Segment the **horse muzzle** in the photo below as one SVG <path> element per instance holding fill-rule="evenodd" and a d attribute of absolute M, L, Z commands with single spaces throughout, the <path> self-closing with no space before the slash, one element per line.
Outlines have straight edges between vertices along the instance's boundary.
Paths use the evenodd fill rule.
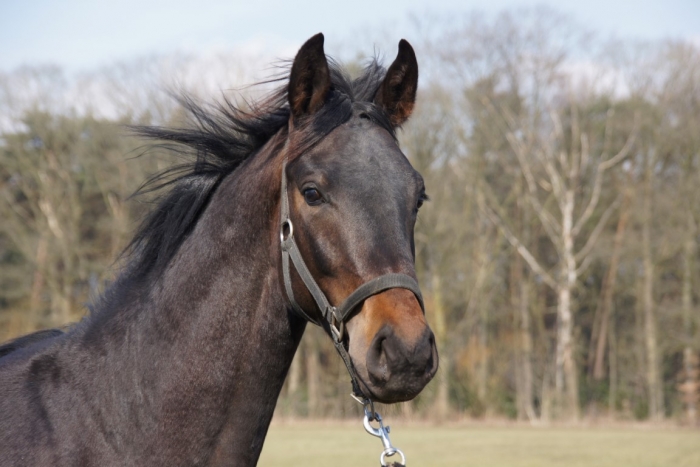
<path fill-rule="evenodd" d="M 394 289 L 367 299 L 361 312 L 348 323 L 349 343 L 349 352 L 362 383 L 375 401 L 386 403 L 401 402 L 414 399 L 434 376 L 438 367 L 438 356 L 434 335 L 426 322 L 420 306 L 412 293 L 406 290 Z"/>

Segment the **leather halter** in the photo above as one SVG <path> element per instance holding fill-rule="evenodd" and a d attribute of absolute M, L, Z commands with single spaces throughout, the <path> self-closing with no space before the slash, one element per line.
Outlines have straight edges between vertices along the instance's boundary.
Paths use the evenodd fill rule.
<path fill-rule="evenodd" d="M 282 256 L 282 266 L 286 293 L 294 311 L 301 317 L 312 323 L 325 328 L 324 324 L 327 325 L 335 347 L 345 364 L 351 377 L 354 395 L 359 399 L 370 400 L 364 394 L 360 388 L 356 371 L 349 355 L 343 343 L 345 323 L 351 318 L 356 308 L 366 299 L 381 292 L 394 288 L 401 288 L 413 291 L 424 313 L 425 309 L 423 300 L 418 283 L 410 276 L 403 274 L 391 273 L 379 276 L 366 282 L 353 291 L 338 307 L 332 305 L 311 274 L 302 257 L 294 238 L 294 227 L 290 217 L 287 187 L 286 162 L 282 168 L 281 195 L 280 237 Z M 303 310 L 294 297 L 290 272 L 290 258 L 304 284 L 313 297 L 322 315 L 324 323 L 311 318 L 310 314 Z"/>

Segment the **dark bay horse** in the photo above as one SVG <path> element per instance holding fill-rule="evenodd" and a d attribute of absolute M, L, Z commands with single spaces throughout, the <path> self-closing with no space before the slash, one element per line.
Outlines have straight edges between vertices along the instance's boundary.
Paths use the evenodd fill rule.
<path fill-rule="evenodd" d="M 330 304 L 338 305 L 364 284 L 383 277 L 402 278 L 399 284 L 378 289 L 350 305 L 342 334 L 335 334 L 354 367 L 361 393 L 374 400 L 388 403 L 413 399 L 435 374 L 438 362 L 433 336 L 425 320 L 415 280 L 413 232 L 417 211 L 426 197 L 422 178 L 398 148 L 394 131 L 412 114 L 419 72 L 413 48 L 402 39 L 396 61 L 386 70 L 374 61 L 353 81 L 325 55 L 321 33 L 304 44 L 293 61 L 287 84 L 245 112 L 227 103 L 212 109 L 184 99 L 195 125 L 185 129 L 143 128 L 137 130 L 193 160 L 152 179 L 147 188 L 164 190 L 160 202 L 141 225 L 128 249 L 127 266 L 86 318 L 66 332 L 48 332 L 27 336 L 0 348 L 0 466 L 222 465 L 255 466 L 283 383 L 308 319 L 322 324 L 330 334 L 336 325 L 327 320 L 297 263 L 284 270 L 283 244 L 292 237 L 310 276 Z"/>

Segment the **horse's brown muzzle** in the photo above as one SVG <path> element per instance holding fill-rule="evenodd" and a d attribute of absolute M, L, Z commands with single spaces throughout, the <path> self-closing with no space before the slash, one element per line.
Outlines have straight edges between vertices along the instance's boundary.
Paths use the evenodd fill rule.
<path fill-rule="evenodd" d="M 351 321 L 352 325 L 350 332 L 350 353 L 362 382 L 373 399 L 380 402 L 391 403 L 413 399 L 435 375 L 438 367 L 438 357 L 434 336 L 427 323 L 415 295 L 408 290 L 392 289 L 367 299 L 360 313 Z"/>

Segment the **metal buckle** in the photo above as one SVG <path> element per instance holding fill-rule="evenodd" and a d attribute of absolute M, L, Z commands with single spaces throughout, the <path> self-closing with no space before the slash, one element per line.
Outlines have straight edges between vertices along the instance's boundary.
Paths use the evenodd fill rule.
<path fill-rule="evenodd" d="M 291 220 L 292 219 L 285 219 L 280 225 L 280 240 L 283 245 L 286 241 L 293 237 L 293 224 Z M 288 227 L 289 231 L 285 239 L 285 227 Z"/>
<path fill-rule="evenodd" d="M 344 322 L 340 321 L 337 316 L 336 313 L 337 310 L 336 307 L 331 307 L 328 311 L 330 314 L 330 318 L 329 322 L 332 335 L 336 343 L 340 343 L 344 335 Z"/>

